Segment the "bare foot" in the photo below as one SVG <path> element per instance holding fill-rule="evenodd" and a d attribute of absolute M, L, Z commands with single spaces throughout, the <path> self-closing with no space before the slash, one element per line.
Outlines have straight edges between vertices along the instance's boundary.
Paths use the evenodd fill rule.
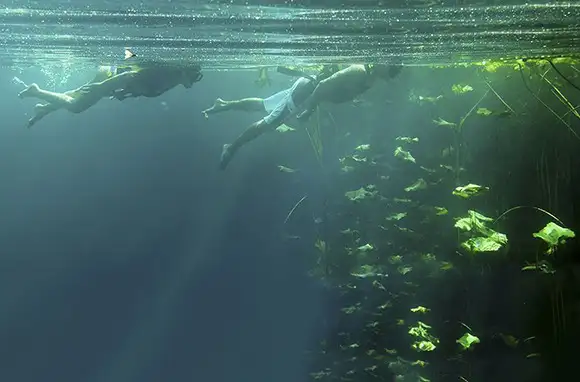
<path fill-rule="evenodd" d="M 223 147 L 221 155 L 219 168 L 224 171 L 231 160 L 232 159 L 233 153 L 231 149 L 231 144 L 224 144 Z"/>
<path fill-rule="evenodd" d="M 45 104 L 43 104 L 39 103 L 34 106 L 34 112 L 36 113 L 40 113 L 44 111 L 44 109 L 49 105 Z"/>
<path fill-rule="evenodd" d="M 32 97 L 39 93 L 39 88 L 37 84 L 33 83 L 34 84 L 29 85 L 25 90 L 21 91 L 18 95 L 19 98 Z"/>
<path fill-rule="evenodd" d="M 209 114 L 213 114 L 223 110 L 228 103 L 228 102 L 220 98 L 217 98 L 212 107 L 202 111 L 204 115 L 207 119 Z"/>

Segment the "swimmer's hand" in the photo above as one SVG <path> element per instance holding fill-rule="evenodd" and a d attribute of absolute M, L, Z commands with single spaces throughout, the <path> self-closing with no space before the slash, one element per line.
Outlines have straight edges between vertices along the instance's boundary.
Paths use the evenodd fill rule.
<path fill-rule="evenodd" d="M 94 83 L 90 84 L 87 84 L 81 87 L 79 90 L 81 94 L 87 94 L 92 92 L 95 91 L 98 86 L 98 84 Z"/>
<path fill-rule="evenodd" d="M 124 89 L 119 89 L 115 91 L 114 91 L 110 97 L 110 99 L 116 99 L 121 101 L 125 99 L 126 98 L 131 97 L 134 95 L 132 93 L 128 92 Z"/>

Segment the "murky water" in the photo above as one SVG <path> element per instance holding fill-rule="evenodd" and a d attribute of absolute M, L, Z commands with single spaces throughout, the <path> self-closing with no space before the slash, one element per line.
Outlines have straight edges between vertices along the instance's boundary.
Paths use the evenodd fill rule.
<path fill-rule="evenodd" d="M 580 54 L 580 3 L 570 3 L 480 7 L 468 6 L 381 9 L 367 6 L 358 9 L 214 4 L 187 5 L 192 1 L 162 1 L 120 2 L 90 2 L 82 1 L 48 6 L 50 2 L 13 1 L 0 11 L 0 63 L 10 66 L 38 65 L 39 61 L 83 65 L 113 63 L 122 59 L 123 47 L 130 47 L 138 56 L 153 60 L 173 62 L 197 61 L 207 67 L 240 67 L 310 63 L 384 62 L 398 56 L 406 63 L 424 64 L 457 62 L 504 57 Z"/>

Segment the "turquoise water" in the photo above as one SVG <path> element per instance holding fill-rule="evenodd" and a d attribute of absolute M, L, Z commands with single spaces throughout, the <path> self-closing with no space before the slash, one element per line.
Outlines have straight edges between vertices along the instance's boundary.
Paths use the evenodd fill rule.
<path fill-rule="evenodd" d="M 384 8 L 364 6 L 358 9 L 345 7 L 333 8 L 216 4 L 196 4 L 190 1 L 149 1 L 85 2 L 62 3 L 19 1 L 9 2 L 7 8 L 0 10 L 0 62 L 5 66 L 33 66 L 43 64 L 91 65 L 116 62 L 123 58 L 123 49 L 128 46 L 140 57 L 156 61 L 201 63 L 206 67 L 235 68 L 269 65 L 370 62 L 388 61 L 394 57 L 401 57 L 405 63 L 424 64 L 457 62 L 502 57 L 577 54 L 580 50 L 580 3 L 495 6 L 428 6 L 413 8 Z"/>

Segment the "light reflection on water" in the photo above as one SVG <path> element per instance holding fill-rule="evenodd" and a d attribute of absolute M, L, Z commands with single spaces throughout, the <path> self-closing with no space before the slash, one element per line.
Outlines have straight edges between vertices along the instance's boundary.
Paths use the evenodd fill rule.
<path fill-rule="evenodd" d="M 208 5 L 190 7 L 171 12 L 170 8 L 142 9 L 131 7 L 93 10 L 89 8 L 50 10 L 11 8 L 0 10 L 0 60 L 4 65 L 13 66 L 39 65 L 39 61 L 46 63 L 72 62 L 77 66 L 113 63 L 122 58 L 123 47 L 130 47 L 141 57 L 154 61 L 202 63 L 206 67 L 236 68 L 263 65 L 279 65 L 315 63 L 385 62 L 399 56 L 406 63 L 425 64 L 475 60 L 504 57 L 577 54 L 580 48 L 580 5 L 559 3 L 542 5 L 400 9 L 316 9 L 280 7 Z"/>

